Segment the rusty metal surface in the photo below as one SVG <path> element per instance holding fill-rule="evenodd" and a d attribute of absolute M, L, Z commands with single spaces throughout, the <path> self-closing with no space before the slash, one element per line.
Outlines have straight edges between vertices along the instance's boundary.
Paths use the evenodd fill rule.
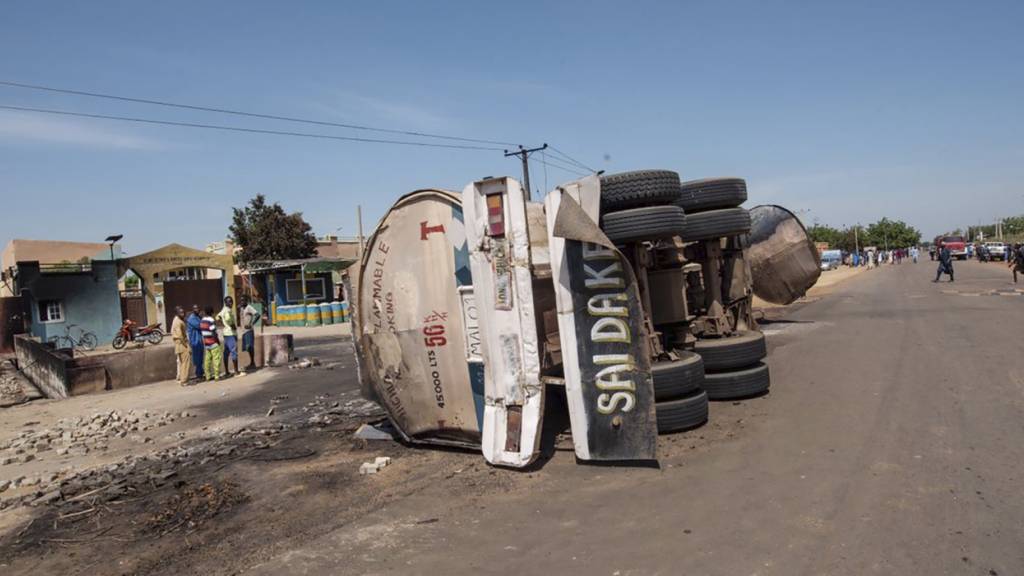
<path fill-rule="evenodd" d="M 357 306 L 353 318 L 360 375 L 365 395 L 381 403 L 397 430 L 408 440 L 428 443 L 479 446 L 482 397 L 482 375 L 467 358 L 467 335 L 460 287 L 471 285 L 460 196 L 441 190 L 420 190 L 402 197 L 385 216 L 368 241 L 360 265 Z"/>
<path fill-rule="evenodd" d="M 760 298 L 771 303 L 783 305 L 789 304 L 801 297 L 816 283 L 821 273 L 819 256 L 803 225 L 795 215 L 783 207 L 774 205 L 762 205 L 750 209 L 752 223 L 747 253 L 752 275 L 754 293 Z"/>

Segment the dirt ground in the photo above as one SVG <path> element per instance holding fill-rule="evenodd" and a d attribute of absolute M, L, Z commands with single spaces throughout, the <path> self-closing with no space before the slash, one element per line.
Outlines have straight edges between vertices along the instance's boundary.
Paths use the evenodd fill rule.
<path fill-rule="evenodd" d="M 316 356 L 335 369 L 277 370 L 212 387 L 186 406 L 200 415 L 181 424 L 197 434 L 178 443 L 219 442 L 232 450 L 207 461 L 181 467 L 173 477 L 116 495 L 88 494 L 75 501 L 0 511 L 0 566 L 5 574 L 502 574 L 507 573 L 628 574 L 1024 574 L 1024 501 L 1018 492 L 1022 458 L 1019 410 L 1024 403 L 1024 365 L 1012 351 L 1013 329 L 1024 319 L 1018 291 L 1001 267 L 958 262 L 956 284 L 931 284 L 934 268 L 926 262 L 861 273 L 796 306 L 768 311 L 764 328 L 769 337 L 773 392 L 757 399 L 712 404 L 710 422 L 700 429 L 659 438 L 659 467 L 641 468 L 579 465 L 559 425 L 545 428 L 544 457 L 531 471 L 490 468 L 477 453 L 409 447 L 392 441 L 357 441 L 352 431 L 377 416 L 358 402 L 349 341 L 338 333 L 297 338 L 297 354 Z M 31 404 L 4 411 L 3 435 L 58 409 L 56 403 Z M 135 403 L 160 405 L 181 393 L 160 383 Z M 388 455 L 393 462 L 376 475 L 360 476 L 359 463 Z M 326 393 L 340 400 L 330 425 L 317 418 Z M 282 393 L 289 396 L 270 419 L 264 413 Z M 549 409 L 559 412 L 558 390 L 551 390 Z M 102 403 L 104 396 L 65 402 Z M 288 425 L 264 435 L 270 425 Z"/>

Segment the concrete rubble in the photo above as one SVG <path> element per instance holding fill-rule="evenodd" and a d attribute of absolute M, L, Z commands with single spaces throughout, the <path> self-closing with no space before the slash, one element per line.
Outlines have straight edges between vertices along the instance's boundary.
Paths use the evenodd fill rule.
<path fill-rule="evenodd" d="M 362 475 L 376 474 L 382 469 L 390 464 L 392 458 L 384 456 L 376 457 L 373 462 L 366 462 L 362 463 L 359 469 L 359 473 Z"/>
<path fill-rule="evenodd" d="M 107 412 L 95 413 L 90 417 L 62 418 L 50 427 L 31 428 L 21 432 L 14 438 L 0 443 L 0 449 L 4 454 L 0 459 L 0 465 L 27 462 L 51 451 L 57 456 L 83 456 L 93 451 L 106 451 L 111 438 L 125 438 L 131 441 L 142 443 L 152 442 L 152 438 L 143 433 L 172 423 L 179 418 L 190 417 L 188 412 L 173 414 L 169 412 L 155 413 L 131 410 L 124 414 L 113 409 Z"/>
<path fill-rule="evenodd" d="M 267 422 L 230 431 L 217 431 L 186 444 L 166 448 L 142 455 L 131 455 L 118 462 L 86 470 L 66 466 L 57 473 L 49 473 L 38 476 L 21 476 L 0 481 L 0 493 L 19 488 L 32 488 L 22 495 L 0 500 L 0 510 L 21 505 L 65 505 L 83 500 L 113 501 L 157 488 L 173 481 L 177 475 L 192 466 L 201 466 L 216 460 L 244 458 L 271 447 L 282 432 L 308 426 L 317 431 L 344 418 L 365 418 L 380 415 L 380 408 L 374 403 L 358 398 L 344 402 L 332 401 L 329 394 L 323 394 L 304 406 L 290 410 L 295 419 L 284 422 Z M 0 445 L 9 454 L 3 458 L 13 463 L 51 451 L 75 449 L 77 453 L 105 449 L 106 438 L 118 436 L 128 438 L 192 415 L 186 412 L 178 414 L 133 411 L 123 414 L 112 411 L 86 418 L 62 419 L 50 428 L 26 430 Z M 272 408 L 287 399 L 288 395 L 281 395 L 271 400 Z M 149 437 L 140 436 L 143 445 Z"/>

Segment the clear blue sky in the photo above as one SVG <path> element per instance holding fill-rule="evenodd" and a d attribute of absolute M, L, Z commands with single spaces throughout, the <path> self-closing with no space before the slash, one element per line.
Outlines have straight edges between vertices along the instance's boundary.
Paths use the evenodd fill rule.
<path fill-rule="evenodd" d="M 0 25 L 0 79 L 263 112 L 534 144 L 547 141 L 593 167 L 614 171 L 653 167 L 677 169 L 685 179 L 731 174 L 748 178 L 751 203 L 776 203 L 805 212 L 805 220 L 840 225 L 887 216 L 906 220 L 927 235 L 1024 211 L 1023 3 L 1019 2 L 314 2 L 11 2 L 5 2 Z M 318 233 L 355 234 L 355 204 L 362 204 L 365 224 L 370 229 L 398 195 L 425 186 L 457 189 L 481 175 L 519 174 L 519 164 L 495 152 L 425 149 L 216 132 L 0 111 L 0 243 L 14 237 L 92 240 L 123 232 L 128 253 L 138 253 L 173 241 L 200 247 L 225 236 L 231 209 L 259 192 L 306 216 Z M 160 108 L 0 87 L 0 103 L 275 129 L 352 134 L 348 131 Z M 547 187 L 574 176 L 549 168 Z M 544 169 L 538 163 L 531 174 L 535 187 L 544 188 Z"/>

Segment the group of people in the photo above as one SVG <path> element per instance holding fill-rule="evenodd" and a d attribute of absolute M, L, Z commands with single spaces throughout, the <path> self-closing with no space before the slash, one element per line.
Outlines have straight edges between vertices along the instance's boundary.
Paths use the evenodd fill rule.
<path fill-rule="evenodd" d="M 915 247 L 908 248 L 887 250 L 864 250 L 847 255 L 844 259 L 848 264 L 855 267 L 860 266 L 875 267 L 887 263 L 892 265 L 901 264 L 906 259 L 911 259 L 916 265 L 919 257 L 919 249 Z"/>
<path fill-rule="evenodd" d="M 224 299 L 222 309 L 214 315 L 214 307 L 208 305 L 201 311 L 199 305 L 193 305 L 191 312 L 187 317 L 183 307 L 177 306 L 171 328 L 172 339 L 175 347 L 177 367 L 177 380 L 182 386 L 201 381 L 212 381 L 233 376 L 230 365 L 234 365 L 234 375 L 243 376 L 250 370 L 254 369 L 255 326 L 259 319 L 259 311 L 251 305 L 247 297 L 241 297 L 239 308 L 235 308 L 233 299 L 229 296 Z M 248 354 L 249 365 L 240 370 L 238 358 L 239 348 L 239 333 L 241 337 L 241 349 Z"/>

